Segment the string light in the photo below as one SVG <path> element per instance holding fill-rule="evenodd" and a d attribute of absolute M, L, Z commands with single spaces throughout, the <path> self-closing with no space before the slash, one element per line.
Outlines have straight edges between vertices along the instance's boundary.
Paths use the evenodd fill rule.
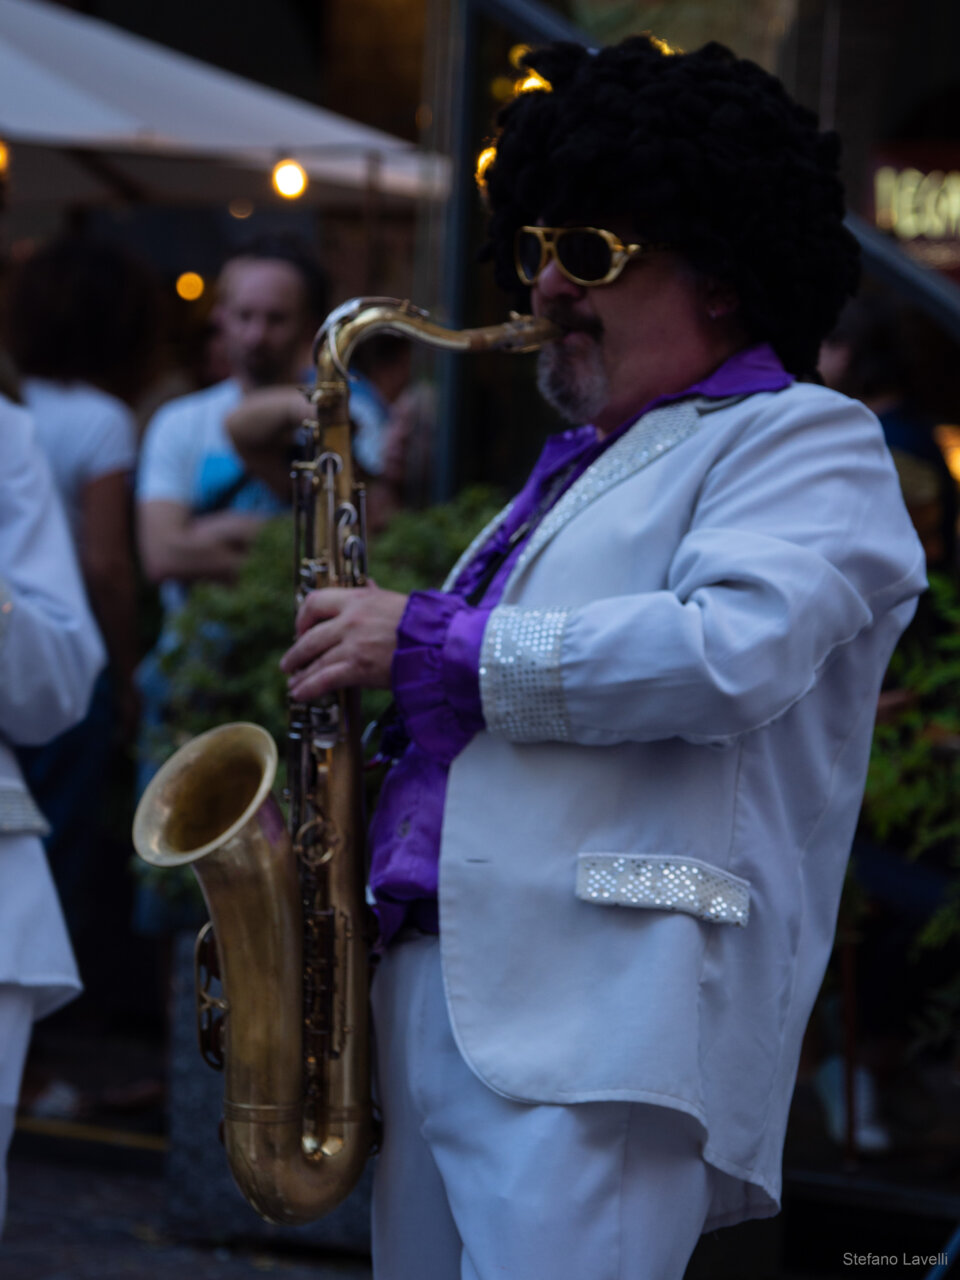
<path fill-rule="evenodd" d="M 529 70 L 523 80 L 518 82 L 516 86 L 516 91 L 518 94 L 536 91 L 552 92 L 552 86 L 546 79 L 533 70 Z"/>
<path fill-rule="evenodd" d="M 179 297 L 186 301 L 195 301 L 201 297 L 205 289 L 205 282 L 202 276 L 195 272 L 188 271 L 183 273 L 177 278 L 175 288 Z"/>
<path fill-rule="evenodd" d="M 293 199 L 300 197 L 307 187 L 307 176 L 305 170 L 297 161 L 288 158 L 280 161 L 273 168 L 272 179 L 275 190 L 284 198 Z"/>
<path fill-rule="evenodd" d="M 664 56 L 674 56 L 683 52 L 681 48 L 671 46 L 665 39 L 655 36 L 649 32 L 644 33 L 655 48 Z"/>
<path fill-rule="evenodd" d="M 493 97 L 502 102 L 529 92 L 552 92 L 552 84 L 534 70 L 526 68 L 522 65 L 523 58 L 531 52 L 531 47 L 524 44 L 517 44 L 511 48 L 508 55 L 509 61 L 514 68 L 521 72 L 521 78 L 513 80 L 504 76 L 496 76 L 490 86 Z M 484 147 L 478 155 L 474 172 L 475 180 L 480 191 L 486 193 L 486 174 L 496 155 L 496 144 L 492 143 Z"/>
<path fill-rule="evenodd" d="M 486 186 L 486 173 L 496 156 L 496 145 L 488 145 L 479 153 L 475 168 L 475 180 L 478 186 L 481 190 L 485 190 Z"/>

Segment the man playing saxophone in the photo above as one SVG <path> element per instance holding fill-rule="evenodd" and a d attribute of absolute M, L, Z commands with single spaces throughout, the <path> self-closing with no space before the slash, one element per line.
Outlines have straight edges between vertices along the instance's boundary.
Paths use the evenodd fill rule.
<path fill-rule="evenodd" d="M 393 687 L 400 718 L 388 744 L 394 758 L 371 829 L 372 877 L 384 950 L 372 990 L 384 1135 L 375 1181 L 373 1250 L 377 1280 L 616 1280 L 679 1280 L 701 1231 L 778 1211 L 783 1140 L 803 1032 L 827 963 L 884 667 L 923 587 L 923 563 L 876 420 L 867 410 L 812 381 L 819 343 L 856 281 L 856 246 L 844 226 L 836 141 L 765 72 L 716 45 L 682 55 L 639 37 L 597 52 L 556 44 L 526 58 L 545 86 L 506 107 L 488 180 L 490 253 L 502 285 L 529 289 L 533 310 L 561 331 L 537 357 L 540 392 L 573 427 L 549 438 L 525 487 L 440 590 L 402 596 L 371 585 L 309 593 L 283 665 L 298 702 L 347 686 Z"/>

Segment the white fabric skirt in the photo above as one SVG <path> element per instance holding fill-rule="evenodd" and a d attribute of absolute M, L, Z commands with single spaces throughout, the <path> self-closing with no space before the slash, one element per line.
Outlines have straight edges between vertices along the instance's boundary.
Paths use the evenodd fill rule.
<path fill-rule="evenodd" d="M 0 835 L 0 985 L 18 986 L 28 990 L 32 996 L 34 1020 L 44 1017 L 72 999 L 82 988 L 63 914 L 41 841 L 33 834 Z"/>

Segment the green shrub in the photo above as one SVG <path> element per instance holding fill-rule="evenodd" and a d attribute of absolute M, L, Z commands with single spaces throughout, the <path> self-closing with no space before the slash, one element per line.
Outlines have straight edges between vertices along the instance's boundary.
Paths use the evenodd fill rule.
<path fill-rule="evenodd" d="M 889 683 L 909 694 L 909 700 L 895 717 L 875 729 L 861 820 L 861 831 L 877 844 L 899 851 L 906 860 L 925 858 L 950 873 L 960 870 L 960 596 L 953 580 L 934 577 L 917 622 L 906 634 L 891 663 Z M 918 1044 L 960 1042 L 960 981 L 926 992 Z M 915 941 L 915 953 L 946 947 L 960 936 L 960 886 L 955 877 L 946 898 L 920 928 Z"/>

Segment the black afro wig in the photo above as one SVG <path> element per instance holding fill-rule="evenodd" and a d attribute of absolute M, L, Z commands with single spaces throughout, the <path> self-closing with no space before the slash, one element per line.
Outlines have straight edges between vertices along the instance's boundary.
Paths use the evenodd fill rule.
<path fill-rule="evenodd" d="M 542 218 L 547 225 L 578 224 L 603 225 L 603 219 L 628 216 L 638 237 L 670 245 L 697 271 L 735 290 L 741 320 L 751 340 L 771 342 L 787 369 L 801 377 L 814 373 L 819 345 L 858 282 L 858 247 L 843 223 L 844 200 L 838 173 L 839 141 L 834 133 L 819 133 L 815 115 L 791 100 L 778 79 L 714 42 L 693 53 L 666 54 L 649 37 L 636 37 L 593 53 L 573 43 L 557 43 L 527 54 L 523 63 L 548 82 L 552 89 L 523 92 L 500 113 L 496 155 L 485 176 L 491 218 L 485 256 L 493 258 L 499 284 L 514 292 L 518 286 L 512 259 L 515 228 Z"/>

